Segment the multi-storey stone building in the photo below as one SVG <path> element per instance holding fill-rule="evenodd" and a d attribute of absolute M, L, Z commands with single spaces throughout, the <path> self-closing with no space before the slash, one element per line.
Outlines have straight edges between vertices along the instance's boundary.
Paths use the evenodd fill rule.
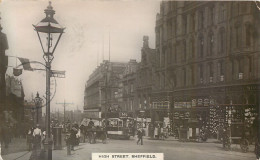
<path fill-rule="evenodd" d="M 128 63 L 120 62 L 114 62 L 104 61 L 101 65 L 97 67 L 91 75 L 90 75 L 85 87 L 84 102 L 84 114 L 85 112 L 87 118 L 93 118 L 97 117 L 101 118 L 101 111 L 103 113 L 113 110 L 117 110 L 121 109 L 121 106 L 119 106 L 118 99 L 118 94 L 120 78 L 123 74 L 126 68 L 127 64 Z M 102 115 L 103 118 L 105 116 L 103 115 Z"/>
<path fill-rule="evenodd" d="M 138 64 L 136 60 L 130 59 L 130 60 L 127 64 L 126 68 L 120 82 L 121 84 L 120 90 L 121 90 L 122 95 L 121 97 L 119 93 L 117 97 L 121 100 L 117 100 L 123 103 L 119 103 L 122 109 L 122 111 L 128 112 L 133 114 L 136 109 L 136 106 L 138 106 L 138 104 L 136 92 L 136 84 L 137 86 L 136 79 L 136 74 L 138 66 Z"/>
<path fill-rule="evenodd" d="M 141 52 L 141 61 L 139 64 L 137 72 L 137 85 L 136 83 L 137 89 L 138 101 L 139 101 L 138 105 L 138 109 L 140 110 L 144 110 L 152 108 L 151 107 L 151 99 L 152 95 L 151 94 L 154 89 L 154 72 L 156 65 L 155 53 L 155 49 L 151 49 L 149 46 L 149 38 L 148 36 L 144 36 L 143 39 L 143 46 Z"/>
<path fill-rule="evenodd" d="M 156 25 L 156 58 L 157 62 L 156 75 L 156 87 L 153 102 L 160 103 L 167 101 L 171 103 L 171 107 L 174 116 L 170 117 L 176 126 L 188 126 L 190 137 L 195 136 L 200 125 L 209 125 L 213 126 L 220 122 L 211 121 L 210 112 L 216 112 L 216 107 L 224 106 L 235 112 L 241 108 L 245 109 L 256 110 L 259 105 L 259 66 L 260 61 L 259 50 L 260 49 L 259 30 L 260 26 L 259 21 L 259 11 L 254 2 L 215 2 L 209 1 L 205 2 L 171 1 L 165 1 L 161 3 L 160 13 L 157 14 Z M 212 131 L 217 128 L 211 128 Z"/>

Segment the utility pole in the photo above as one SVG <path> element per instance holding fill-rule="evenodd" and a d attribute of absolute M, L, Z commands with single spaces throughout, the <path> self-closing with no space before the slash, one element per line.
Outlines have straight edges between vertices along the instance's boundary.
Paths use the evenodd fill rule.
<path fill-rule="evenodd" d="M 107 122 L 107 116 L 108 106 L 109 108 L 108 103 L 109 105 L 107 96 L 108 92 L 108 89 L 107 91 L 108 85 L 108 77 L 110 62 L 110 31 L 109 34 L 109 56 L 107 65 L 104 67 L 106 67 L 105 80 L 105 126 Z"/>
<path fill-rule="evenodd" d="M 65 125 L 66 118 L 66 114 L 65 113 L 66 109 L 66 105 L 75 104 L 73 103 L 66 103 L 65 100 L 65 98 L 63 103 L 55 103 L 58 104 L 62 104 L 64 108 L 64 123 Z"/>

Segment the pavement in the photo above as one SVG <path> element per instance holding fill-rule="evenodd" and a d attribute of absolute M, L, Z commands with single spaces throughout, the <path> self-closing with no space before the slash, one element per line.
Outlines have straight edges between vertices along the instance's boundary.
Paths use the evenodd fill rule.
<path fill-rule="evenodd" d="M 9 143 L 8 148 L 2 148 L 1 153 L 4 154 L 9 154 L 19 152 L 26 151 L 28 149 L 27 142 L 25 138 L 12 138 L 11 142 Z"/>
<path fill-rule="evenodd" d="M 67 151 L 65 146 L 62 150 L 53 150 L 53 160 L 91 160 L 91 153 L 164 153 L 164 160 L 220 160 L 255 160 L 254 148 L 251 145 L 249 152 L 245 153 L 241 152 L 240 145 L 232 145 L 232 151 L 226 151 L 222 149 L 222 144 L 218 143 L 214 140 L 209 139 L 206 143 L 188 142 L 180 142 L 176 139 L 172 137 L 164 140 L 151 140 L 147 137 L 144 137 L 144 145 L 137 145 L 136 142 L 136 137 L 129 140 L 116 140 L 108 139 L 106 145 L 99 141 L 95 144 L 83 143 L 76 147 L 74 152 L 73 150 L 71 155 L 67 155 Z M 22 152 L 13 153 L 6 155 L 2 156 L 4 160 L 28 160 L 32 152 L 24 151 Z"/>

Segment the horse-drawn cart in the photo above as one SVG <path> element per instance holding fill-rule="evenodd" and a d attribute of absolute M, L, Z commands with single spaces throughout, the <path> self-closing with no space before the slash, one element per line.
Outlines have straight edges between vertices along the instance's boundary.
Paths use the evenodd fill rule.
<path fill-rule="evenodd" d="M 106 130 L 104 128 L 97 126 L 96 127 L 92 127 L 87 129 L 86 132 L 86 134 L 88 138 L 89 143 L 91 144 L 96 143 L 96 141 L 97 139 L 101 140 L 104 145 L 106 143 L 107 135 Z"/>

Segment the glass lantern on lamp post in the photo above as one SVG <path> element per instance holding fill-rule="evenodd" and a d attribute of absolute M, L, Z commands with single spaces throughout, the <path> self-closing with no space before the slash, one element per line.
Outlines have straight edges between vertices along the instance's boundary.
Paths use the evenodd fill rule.
<path fill-rule="evenodd" d="M 49 2 L 48 8 L 44 10 L 46 17 L 39 22 L 38 24 L 34 25 L 33 26 L 35 30 L 36 31 L 44 54 L 43 57 L 45 61 L 46 65 L 46 117 L 46 138 L 44 142 L 44 147 L 46 150 L 46 154 L 45 159 L 52 160 L 52 142 L 50 127 L 50 78 L 52 74 L 51 69 L 51 63 L 54 57 L 53 55 L 56 48 L 63 33 L 65 28 L 61 27 L 59 24 L 53 17 L 55 13 L 51 4 L 51 2 Z"/>
<path fill-rule="evenodd" d="M 41 107 L 43 99 L 39 97 L 39 93 L 37 91 L 36 97 L 34 99 L 36 114 L 36 124 L 39 124 L 39 110 L 42 106 Z M 40 116 L 41 118 L 41 115 Z"/>

